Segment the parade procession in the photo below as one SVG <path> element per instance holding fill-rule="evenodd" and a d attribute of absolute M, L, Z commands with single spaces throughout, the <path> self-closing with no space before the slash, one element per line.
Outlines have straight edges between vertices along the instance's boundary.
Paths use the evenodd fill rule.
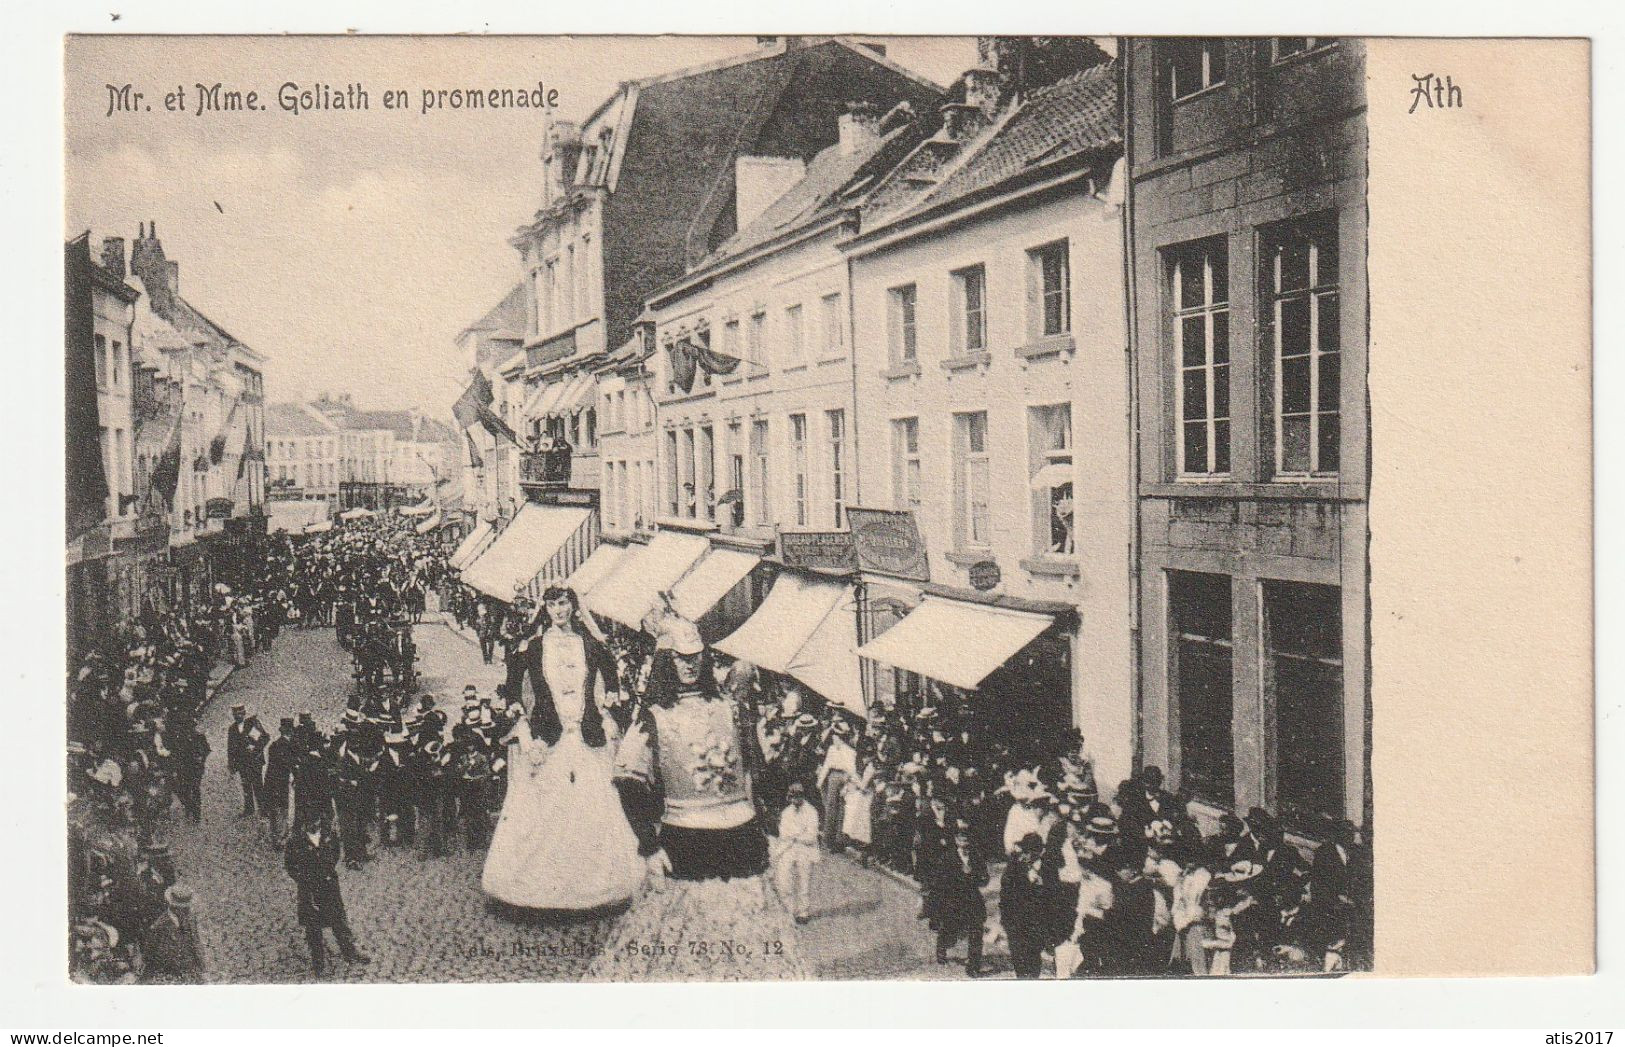
<path fill-rule="evenodd" d="M 638 51 L 633 76 L 583 98 L 551 72 L 539 109 L 500 107 L 525 206 L 497 214 L 496 277 L 433 330 L 428 289 L 379 277 L 369 292 L 423 295 L 394 309 L 420 341 L 392 364 L 344 364 L 346 333 L 302 366 L 257 332 L 253 350 L 201 310 L 242 328 L 216 273 L 181 279 L 145 212 L 133 241 L 85 232 L 66 243 L 68 389 L 67 757 L 70 971 L 82 983 L 417 982 L 1331 976 L 1373 967 L 1366 544 L 1363 45 L 1343 38 L 964 38 L 941 70 L 886 37 L 718 39 L 708 61 L 673 69 Z M 163 214 L 176 256 L 212 258 L 207 237 Z M 361 250 L 325 264 L 411 268 Z"/>

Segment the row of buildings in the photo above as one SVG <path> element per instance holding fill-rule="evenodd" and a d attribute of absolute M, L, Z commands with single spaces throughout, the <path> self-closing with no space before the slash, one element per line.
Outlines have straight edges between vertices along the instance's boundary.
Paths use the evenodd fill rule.
<path fill-rule="evenodd" d="M 517 286 L 459 337 L 473 380 L 457 405 L 472 533 L 457 556 L 467 578 L 497 599 L 566 578 L 601 617 L 636 629 L 664 591 L 717 645 L 860 715 L 875 705 L 970 704 L 992 743 L 1033 749 L 1079 728 L 1106 788 L 1142 765 L 1157 764 L 1209 814 L 1264 805 L 1307 834 L 1330 818 L 1369 823 L 1364 51 L 1357 40 L 981 38 L 977 64 L 945 90 L 900 68 L 874 46 L 833 38 L 764 38 L 756 54 L 623 85 L 579 125 L 556 120 L 544 131 L 542 205 L 511 239 L 520 263 Z"/>
<path fill-rule="evenodd" d="M 215 557 L 239 536 L 265 527 L 264 358 L 210 319 L 180 292 L 179 263 L 166 257 L 154 223 L 142 223 L 127 256 L 125 239 L 107 236 L 93 252 L 88 231 L 65 246 L 67 597 L 70 657 L 148 614 L 197 595 L 209 582 Z"/>
<path fill-rule="evenodd" d="M 272 403 L 267 410 L 267 488 L 273 516 L 326 518 L 328 514 L 358 508 L 375 510 L 429 503 L 460 507 L 463 461 L 457 434 L 445 423 L 415 410 L 364 410 L 355 406 L 349 393 L 338 396 L 325 395 L 307 403 Z M 295 507 L 308 507 L 316 512 L 296 512 Z"/>

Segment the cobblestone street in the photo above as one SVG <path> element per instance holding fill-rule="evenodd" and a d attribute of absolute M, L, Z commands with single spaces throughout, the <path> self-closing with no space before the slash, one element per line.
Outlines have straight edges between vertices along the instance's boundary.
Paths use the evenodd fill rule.
<path fill-rule="evenodd" d="M 233 703 L 246 703 L 273 732 L 279 719 L 308 709 L 325 729 L 337 722 L 350 690 L 349 659 L 330 630 L 292 630 L 226 680 L 200 720 L 213 748 L 204 782 L 204 821 L 199 827 L 177 816 L 172 824 L 176 861 L 183 878 L 196 889 L 211 982 L 311 982 L 308 954 L 295 914 L 294 888 L 268 838 L 263 819 L 240 819 L 241 789 L 225 772 L 225 733 Z M 488 910 L 478 882 L 485 853 L 460 851 L 448 857 L 424 859 L 417 850 L 375 848 L 376 859 L 357 872 L 339 867 L 344 900 L 360 947 L 373 961 L 364 967 L 336 961 L 329 979 L 355 982 L 537 981 L 578 979 L 607 938 L 614 918 L 525 924 Z M 815 887 L 813 921 L 803 929 L 802 950 L 823 978 L 956 977 L 959 967 L 939 968 L 930 959 L 930 935 L 914 914 L 919 902 L 913 889 L 843 858 L 822 862 Z M 415 629 L 422 688 L 449 710 L 467 682 L 490 694 L 502 678 L 501 665 L 484 666 L 473 642 L 430 616 Z"/>
<path fill-rule="evenodd" d="M 204 820 L 199 827 L 178 816 L 173 823 L 176 863 L 183 876 L 197 891 L 211 982 L 291 982 L 311 980 L 308 954 L 295 914 L 295 891 L 261 819 L 239 819 L 241 790 L 225 771 L 225 733 L 233 703 L 246 703 L 273 732 L 279 719 L 307 709 L 329 730 L 343 710 L 350 687 L 348 655 L 337 645 L 332 629 L 284 631 L 271 652 L 262 652 L 223 685 L 200 721 L 213 746 L 204 783 Z M 336 962 L 331 979 L 346 981 L 514 981 L 577 979 L 607 935 L 606 920 L 524 927 L 488 911 L 478 883 L 484 852 L 424 860 L 413 850 L 377 849 L 377 858 L 358 872 L 340 868 L 341 884 L 353 931 L 373 963 L 362 967 Z M 465 683 L 474 682 L 488 694 L 501 679 L 500 666 L 484 666 L 476 649 L 441 625 L 427 621 L 416 628 L 423 687 L 449 709 Z"/>

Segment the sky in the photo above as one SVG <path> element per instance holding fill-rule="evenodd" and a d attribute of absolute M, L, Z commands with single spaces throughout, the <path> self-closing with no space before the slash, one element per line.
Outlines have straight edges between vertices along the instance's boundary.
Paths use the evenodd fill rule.
<path fill-rule="evenodd" d="M 536 86 L 558 90 L 556 117 L 580 121 L 624 81 L 649 76 L 753 50 L 753 37 L 232 37 L 74 36 L 66 44 L 66 239 L 90 229 L 94 248 L 108 234 L 135 241 L 138 223 L 154 221 L 168 258 L 179 262 L 181 294 L 243 343 L 264 354 L 268 397 L 279 402 L 349 392 L 365 408 L 420 408 L 444 417 L 467 378 L 454 344 L 457 333 L 497 303 L 519 279 L 518 255 L 506 240 L 534 214 L 540 199 L 542 116 L 533 109 L 419 112 L 422 88 Z M 894 38 L 886 38 L 889 58 L 944 86 L 976 60 L 972 38 Z M 282 83 L 366 86 L 370 110 L 284 113 L 276 99 Z M 259 93 L 265 112 L 198 112 L 197 85 L 217 83 Z M 113 85 L 145 96 L 135 110 L 109 112 Z M 408 91 L 409 110 L 385 111 L 383 95 L 388 88 Z M 166 95 L 184 88 L 186 112 L 167 111 Z"/>

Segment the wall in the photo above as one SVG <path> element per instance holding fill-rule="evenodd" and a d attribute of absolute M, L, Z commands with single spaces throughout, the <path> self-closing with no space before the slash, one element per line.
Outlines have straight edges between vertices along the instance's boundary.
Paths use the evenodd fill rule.
<path fill-rule="evenodd" d="M 919 418 L 923 503 L 915 515 L 928 549 L 932 581 L 968 589 L 970 564 L 990 558 L 1000 567 L 999 594 L 1075 605 L 1082 620 L 1073 653 L 1073 717 L 1089 742 L 1103 788 L 1127 775 L 1133 756 L 1129 573 L 1130 519 L 1123 492 L 1129 471 L 1120 220 L 1118 210 L 1088 196 L 1081 180 L 986 217 L 857 256 L 854 263 L 860 487 L 865 506 L 895 507 L 891 421 L 902 416 Z M 1063 403 L 1071 405 L 1077 555 L 1052 557 L 1035 548 L 1035 499 L 1029 475 L 1029 407 Z M 986 410 L 992 476 L 990 548 L 973 552 L 955 549 L 954 414 Z M 1034 339 L 1028 324 L 1028 251 L 1064 238 L 1069 242 L 1071 339 Z M 975 366 L 948 368 L 953 270 L 983 264 L 987 278 L 987 357 Z M 909 283 L 917 285 L 917 369 L 892 367 L 889 355 L 889 289 Z"/>
<path fill-rule="evenodd" d="M 1340 586 L 1343 626 L 1344 814 L 1361 823 L 1367 794 L 1366 513 L 1367 463 L 1363 51 L 1353 40 L 1272 66 L 1263 40 L 1226 42 L 1226 82 L 1189 103 L 1166 103 L 1154 71 L 1155 43 L 1136 40 L 1129 52 L 1130 160 L 1133 200 L 1137 386 L 1140 403 L 1139 523 L 1141 530 L 1141 761 L 1166 767 L 1177 782 L 1181 760 L 1177 703 L 1171 696 L 1167 571 L 1200 571 L 1232 577 L 1234 807 L 1276 806 L 1276 729 L 1264 679 L 1261 591 L 1268 579 Z M 1272 439 L 1273 354 L 1260 304 L 1261 226 L 1315 213 L 1333 215 L 1338 235 L 1341 461 L 1336 477 L 1276 482 Z M 1176 474 L 1175 374 L 1171 323 L 1166 315 L 1168 247 L 1208 237 L 1223 237 L 1229 268 L 1231 469 L 1226 478 L 1180 481 Z M 1182 113 L 1191 104 L 1218 112 L 1202 131 Z"/>

